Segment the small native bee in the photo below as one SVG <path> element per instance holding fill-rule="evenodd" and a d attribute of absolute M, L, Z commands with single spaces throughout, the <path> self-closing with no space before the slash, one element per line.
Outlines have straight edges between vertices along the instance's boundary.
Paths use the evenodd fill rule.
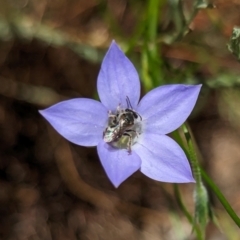
<path fill-rule="evenodd" d="M 135 121 L 139 116 L 141 121 L 142 120 L 141 116 L 136 112 L 133 110 L 130 101 L 128 97 L 126 99 L 128 107 L 125 109 L 120 109 L 118 106 L 117 112 L 115 115 L 110 113 L 109 116 L 109 124 L 107 128 L 105 130 L 103 134 L 104 141 L 108 143 L 117 142 L 122 136 L 126 136 L 128 137 L 127 146 L 129 153 L 131 152 L 131 148 L 133 139 L 133 134 L 137 135 L 138 133 L 133 128 Z"/>

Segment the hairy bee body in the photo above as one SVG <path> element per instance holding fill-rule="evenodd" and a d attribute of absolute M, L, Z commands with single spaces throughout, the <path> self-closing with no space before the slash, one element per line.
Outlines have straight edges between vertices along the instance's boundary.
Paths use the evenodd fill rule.
<path fill-rule="evenodd" d="M 106 143 L 115 143 L 119 141 L 124 136 L 126 136 L 128 140 L 127 139 L 126 148 L 127 148 L 129 152 L 131 152 L 131 148 L 133 141 L 133 134 L 137 135 L 138 134 L 134 128 L 135 122 L 140 116 L 141 121 L 142 120 L 141 116 L 136 112 L 133 110 L 128 97 L 127 98 L 128 108 L 124 109 L 121 109 L 120 106 L 117 108 L 116 114 L 111 114 L 113 113 L 109 112 L 108 126 L 107 127 L 103 133 L 103 138 Z"/>
<path fill-rule="evenodd" d="M 129 109 L 125 109 L 122 113 L 118 113 L 113 117 L 111 118 L 115 118 L 110 120 L 111 124 L 109 124 L 109 125 L 104 132 L 104 141 L 107 142 L 112 142 L 117 140 L 128 130 L 134 125 L 134 119 L 138 117 L 137 116 L 135 112 Z"/>

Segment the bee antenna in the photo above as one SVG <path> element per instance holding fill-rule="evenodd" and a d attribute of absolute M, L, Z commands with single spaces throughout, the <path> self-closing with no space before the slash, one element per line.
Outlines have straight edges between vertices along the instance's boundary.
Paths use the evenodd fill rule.
<path fill-rule="evenodd" d="M 131 107 L 129 108 L 133 109 L 129 98 L 130 97 L 126 96 L 126 100 L 128 108 Z"/>

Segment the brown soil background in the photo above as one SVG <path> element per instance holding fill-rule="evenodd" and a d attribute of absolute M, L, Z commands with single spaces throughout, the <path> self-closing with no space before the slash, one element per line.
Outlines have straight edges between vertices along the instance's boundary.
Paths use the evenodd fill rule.
<path fill-rule="evenodd" d="M 172 184 L 160 183 L 150 180 L 138 172 L 133 175 L 117 189 L 112 186 L 101 167 L 95 148 L 84 148 L 70 143 L 60 137 L 39 114 L 37 110 L 42 109 L 62 100 L 77 97 L 93 97 L 96 93 L 96 81 L 100 66 L 100 60 L 113 38 L 122 43 L 132 35 L 136 26 L 139 12 L 144 12 L 144 5 L 136 1 L 65 0 L 53 1 L 47 0 L 37 1 L 33 0 L 5 1 L 1 0 L 0 43 L 0 239 L 15 240 L 80 240 L 140 239 L 147 240 L 164 239 L 168 240 L 195 239 L 191 231 L 191 226 L 180 210 L 175 200 Z M 189 68 L 189 63 L 195 63 L 195 76 L 207 85 L 202 91 L 196 111 L 189 121 L 197 143 L 202 164 L 226 197 L 237 214 L 240 215 L 240 111 L 239 86 L 234 84 L 229 86 L 209 87 L 219 76 L 230 76 L 235 79 L 239 78 L 240 66 L 236 58 L 228 52 L 226 45 L 230 37 L 233 26 L 240 25 L 240 0 L 231 1 L 217 0 L 213 2 L 218 8 L 200 11 L 190 26 L 194 30 L 180 42 L 162 46 L 162 58 L 175 69 Z M 240 232 L 211 191 L 210 200 L 220 224 L 222 232 L 210 221 L 207 231 L 207 239 L 239 239 Z M 193 213 L 193 184 L 180 185 L 181 192 L 189 211 Z"/>

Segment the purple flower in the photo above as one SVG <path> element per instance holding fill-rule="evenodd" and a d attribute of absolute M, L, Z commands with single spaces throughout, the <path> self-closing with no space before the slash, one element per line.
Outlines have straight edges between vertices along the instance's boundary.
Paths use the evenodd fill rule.
<path fill-rule="evenodd" d="M 138 75 L 133 65 L 120 49 L 117 44 L 113 41 L 103 61 L 97 82 L 97 89 L 101 102 L 95 100 L 84 98 L 80 98 L 64 101 L 50 107 L 40 112 L 60 134 L 68 140 L 78 145 L 85 146 L 97 146 L 98 154 L 103 167 L 108 177 L 116 188 L 125 180 L 136 171 L 139 170 L 148 177 L 158 181 L 179 183 L 194 182 L 190 166 L 184 152 L 176 142 L 166 135 L 181 126 L 190 114 L 195 104 L 198 97 L 201 85 L 184 85 L 180 84 L 160 86 L 147 93 L 139 103 L 140 93 L 140 83 Z"/>

